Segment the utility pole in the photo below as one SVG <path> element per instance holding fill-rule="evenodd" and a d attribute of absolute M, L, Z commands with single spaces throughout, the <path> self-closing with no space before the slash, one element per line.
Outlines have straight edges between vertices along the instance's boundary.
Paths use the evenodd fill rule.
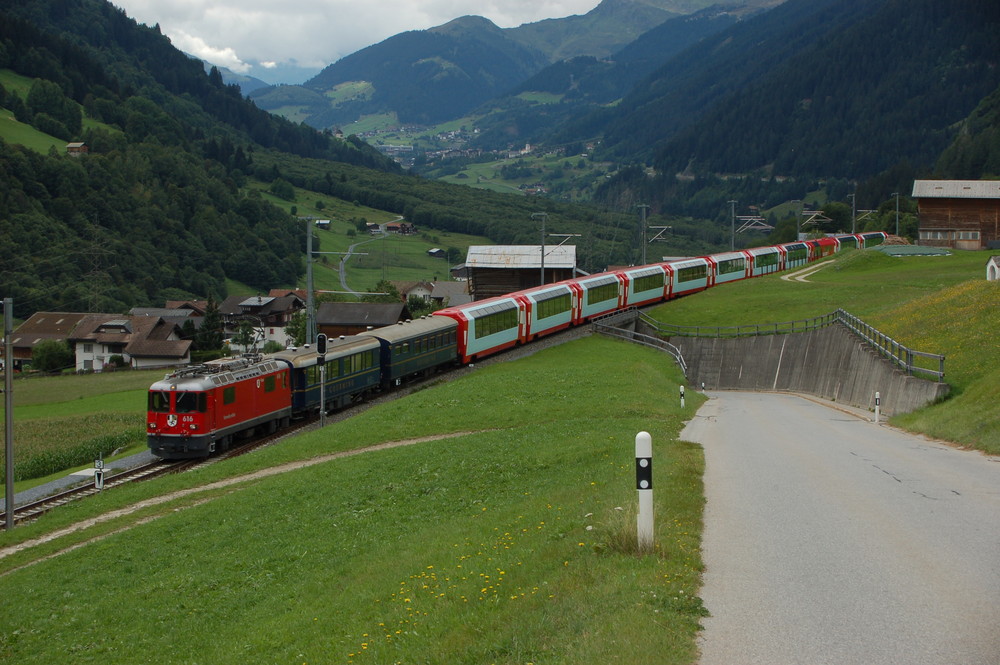
<path fill-rule="evenodd" d="M 738 202 L 735 200 L 731 200 L 727 203 L 729 203 L 731 207 L 731 251 L 735 251 L 735 206 Z"/>
<path fill-rule="evenodd" d="M 541 212 L 537 213 L 532 213 L 530 218 L 534 219 L 537 217 L 541 219 L 541 246 L 540 269 L 540 285 L 545 285 L 545 243 L 546 233 L 545 228 L 547 217 L 547 213 Z"/>
<path fill-rule="evenodd" d="M 641 265 L 646 265 L 647 261 L 646 259 L 647 229 L 646 214 L 650 206 L 646 204 L 640 204 L 636 206 L 640 209 L 641 217 L 642 234 L 641 251 Z"/>
<path fill-rule="evenodd" d="M 306 334 L 305 339 L 308 344 L 314 343 L 316 336 L 316 328 L 313 279 L 312 256 L 312 234 L 313 236 L 312 221 L 306 218 L 307 244 L 307 290 L 306 307 L 307 311 Z"/>
<path fill-rule="evenodd" d="M 853 193 L 848 195 L 852 201 L 852 225 L 851 232 L 852 234 L 856 233 L 856 195 Z"/>
<path fill-rule="evenodd" d="M 13 298 L 4 298 L 3 302 L 4 312 L 4 349 L 5 447 L 5 500 L 6 530 L 10 531 L 14 525 L 15 501 L 14 494 L 13 423 L 14 419 L 13 404 L 13 367 L 12 362 Z"/>
<path fill-rule="evenodd" d="M 896 201 L 896 216 L 895 235 L 899 237 L 899 192 L 895 192 L 891 195 L 894 196 Z"/>

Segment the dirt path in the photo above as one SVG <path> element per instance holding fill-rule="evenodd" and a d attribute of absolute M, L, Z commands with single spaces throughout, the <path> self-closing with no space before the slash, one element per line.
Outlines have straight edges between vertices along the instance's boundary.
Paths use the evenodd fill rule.
<path fill-rule="evenodd" d="M 833 263 L 833 259 L 816 264 L 813 264 L 794 272 L 780 276 L 782 280 L 792 282 L 790 281 L 809 282 L 806 278 L 823 268 Z"/>

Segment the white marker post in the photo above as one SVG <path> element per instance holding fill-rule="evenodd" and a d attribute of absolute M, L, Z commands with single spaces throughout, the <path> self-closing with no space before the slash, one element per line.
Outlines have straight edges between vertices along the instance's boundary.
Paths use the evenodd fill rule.
<path fill-rule="evenodd" d="M 648 432 L 642 431 L 635 436 L 636 464 L 636 485 L 638 493 L 638 504 L 637 531 L 638 547 L 640 551 L 647 551 L 652 549 L 654 520 L 653 513 L 652 474 L 652 455 L 651 438 Z"/>
<path fill-rule="evenodd" d="M 880 421 L 880 392 L 875 392 L 875 416 L 874 421 L 877 425 Z"/>
<path fill-rule="evenodd" d="M 104 463 L 102 457 L 95 460 L 94 480 L 95 482 L 95 489 L 99 490 L 103 490 L 104 486 Z"/>
<path fill-rule="evenodd" d="M 679 389 L 680 395 L 680 405 L 682 409 L 685 408 L 685 389 L 683 385 L 680 385 Z"/>

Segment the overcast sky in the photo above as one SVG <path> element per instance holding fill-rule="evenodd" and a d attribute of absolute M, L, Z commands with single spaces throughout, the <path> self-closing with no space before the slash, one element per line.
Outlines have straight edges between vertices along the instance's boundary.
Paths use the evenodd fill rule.
<path fill-rule="evenodd" d="M 464 15 L 484 16 L 504 28 L 541 20 L 585 13 L 597 6 L 598 0 L 216 0 L 111 0 L 137 22 L 152 26 L 156 23 L 178 49 L 235 72 L 260 76 L 261 72 L 294 67 L 317 70 L 365 47 L 404 31 L 434 27 Z"/>

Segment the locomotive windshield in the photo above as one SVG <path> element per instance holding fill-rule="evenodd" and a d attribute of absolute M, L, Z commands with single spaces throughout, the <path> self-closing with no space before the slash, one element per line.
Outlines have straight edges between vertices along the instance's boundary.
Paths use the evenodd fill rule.
<path fill-rule="evenodd" d="M 205 412 L 207 404 L 206 394 L 201 392 L 177 392 L 175 396 L 175 413 L 182 413 Z"/>
<path fill-rule="evenodd" d="M 170 411 L 170 396 L 168 392 L 162 391 L 150 391 L 148 398 L 148 410 L 154 412 L 166 413 Z"/>
<path fill-rule="evenodd" d="M 184 413 L 207 412 L 207 398 L 204 392 L 176 392 L 173 413 Z M 148 399 L 148 410 L 152 412 L 171 413 L 170 391 L 150 391 Z"/>

